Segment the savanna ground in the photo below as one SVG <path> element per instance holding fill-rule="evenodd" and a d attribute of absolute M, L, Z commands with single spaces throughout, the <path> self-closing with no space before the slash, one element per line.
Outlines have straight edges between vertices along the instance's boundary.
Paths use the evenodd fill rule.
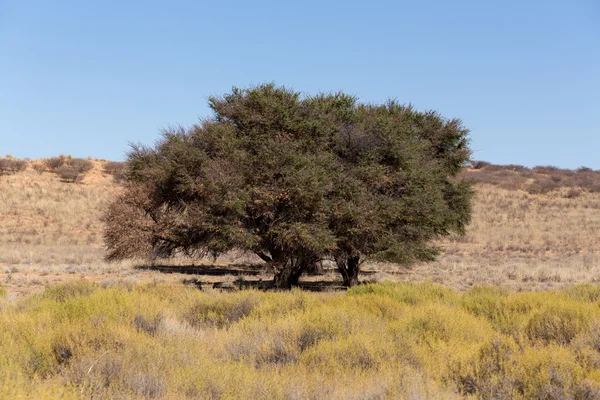
<path fill-rule="evenodd" d="M 420 264 L 409 267 L 387 264 L 367 264 L 362 279 L 369 281 L 391 280 L 412 282 L 428 280 L 462 291 L 477 285 L 499 285 L 516 290 L 537 290 L 563 288 L 578 283 L 595 283 L 600 277 L 600 191 L 569 187 L 570 177 L 550 191 L 540 194 L 538 190 L 516 190 L 515 173 L 508 171 L 493 172 L 481 180 L 482 169 L 467 172 L 465 176 L 496 184 L 480 183 L 476 185 L 473 219 L 464 237 L 453 237 L 439 243 L 443 251 L 437 262 Z M 100 283 L 108 283 L 123 280 L 133 282 L 192 280 L 209 287 L 216 283 L 250 282 L 271 279 L 269 275 L 253 264 L 260 260 L 241 254 L 229 254 L 216 260 L 199 260 L 177 259 L 155 265 L 139 260 L 110 264 L 103 261 L 104 252 L 101 217 L 103 209 L 119 189 L 110 174 L 103 173 L 103 161 L 94 161 L 95 168 L 88 173 L 80 184 L 62 182 L 57 175 L 46 172 L 40 174 L 29 168 L 13 175 L 0 176 L 0 283 L 12 298 L 41 290 L 48 285 L 81 278 Z M 338 273 L 333 269 L 325 268 L 324 275 L 303 277 L 303 282 L 339 282 Z"/>
<path fill-rule="evenodd" d="M 119 189 L 110 175 L 102 172 L 103 161 L 94 161 L 95 167 L 80 184 L 67 183 L 48 171 L 40 174 L 32 169 L 0 177 L 0 398 L 291 398 L 487 398 L 592 399 L 600 397 L 600 199 L 593 172 L 570 173 L 565 171 L 480 168 L 464 173 L 477 181 L 473 220 L 465 237 L 453 237 L 439 243 L 444 251 L 436 262 L 411 266 L 368 264 L 362 281 L 377 282 L 343 292 L 333 290 L 340 280 L 336 271 L 326 267 L 323 275 L 303 277 L 304 287 L 326 289 L 318 294 L 297 290 L 287 293 L 262 292 L 257 290 L 222 291 L 212 286 L 233 288 L 272 279 L 250 256 L 231 254 L 216 260 L 189 261 L 181 258 L 157 265 L 138 260 L 112 264 L 103 262 L 101 211 Z"/>

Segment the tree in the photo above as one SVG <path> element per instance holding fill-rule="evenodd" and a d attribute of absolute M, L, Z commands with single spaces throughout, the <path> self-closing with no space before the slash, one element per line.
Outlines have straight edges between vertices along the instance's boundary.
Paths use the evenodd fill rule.
<path fill-rule="evenodd" d="M 335 177 L 333 193 L 329 197 L 328 211 L 330 228 L 336 238 L 336 248 L 332 252 L 346 286 L 357 284 L 361 264 L 367 257 L 401 263 L 406 263 L 418 260 L 431 260 L 437 253 L 430 240 L 453 233 L 464 233 L 464 227 L 470 221 L 472 191 L 469 183 L 458 181 L 454 178 L 468 161 L 470 153 L 467 144 L 467 132 L 458 120 L 446 120 L 434 112 L 417 112 L 410 106 L 406 107 L 391 101 L 383 105 L 359 105 L 356 110 L 356 122 L 343 128 L 336 145 L 336 153 L 341 161 L 343 172 Z"/>
<path fill-rule="evenodd" d="M 469 159 L 467 132 L 458 120 L 447 120 L 434 112 L 420 112 L 392 101 L 382 105 L 360 105 L 355 98 L 342 93 L 309 96 L 272 84 L 266 84 L 246 89 L 234 89 L 224 96 L 208 99 L 214 115 L 189 129 L 168 129 L 155 147 L 134 146 L 128 155 L 126 191 L 107 210 L 105 238 L 109 259 L 143 256 L 168 257 L 178 253 L 194 257 L 220 254 L 235 248 L 256 253 L 273 269 L 275 287 L 284 288 L 296 284 L 302 273 L 315 263 L 326 258 L 335 259 L 346 286 L 357 284 L 361 264 L 368 258 L 403 262 L 433 258 L 436 249 L 430 245 L 432 239 L 463 230 L 470 217 L 470 186 L 454 178 Z"/>

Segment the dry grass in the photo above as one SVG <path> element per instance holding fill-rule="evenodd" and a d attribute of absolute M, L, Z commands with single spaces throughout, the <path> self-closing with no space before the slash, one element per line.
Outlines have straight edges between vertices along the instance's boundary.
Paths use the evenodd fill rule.
<path fill-rule="evenodd" d="M 233 293 L 201 291 L 179 284 L 111 285 L 103 288 L 85 281 L 73 281 L 11 304 L 0 301 L 0 337 L 7 339 L 0 342 L 0 398 L 165 398 L 356 399 L 375 398 L 422 399 L 432 398 L 591 399 L 600 397 L 599 286 L 579 286 L 557 292 L 517 293 L 497 288 L 479 287 L 462 294 L 434 284 L 380 284 L 359 286 L 346 293 L 262 292 L 250 290 Z"/>
<path fill-rule="evenodd" d="M 102 225 L 99 219 L 103 205 L 112 198 L 117 189 L 111 180 L 98 174 L 92 174 L 86 178 L 86 184 L 71 184 L 62 182 L 56 174 L 45 173 L 41 175 L 31 170 L 1 178 L 0 208 L 0 263 L 11 265 L 19 264 L 28 265 L 34 264 L 55 265 L 63 264 L 80 265 L 97 262 L 103 256 Z"/>
<path fill-rule="evenodd" d="M 445 250 L 437 262 L 410 266 L 367 264 L 364 281 L 429 281 L 438 282 L 362 285 L 347 292 L 309 293 L 297 290 L 285 294 L 236 290 L 271 278 L 249 256 L 230 254 L 217 260 L 192 261 L 177 259 L 141 270 L 139 261 L 109 265 L 103 261 L 101 212 L 119 189 L 113 177 L 104 171 L 105 161 L 97 161 L 81 183 L 68 183 L 30 162 L 27 170 L 0 176 L 0 339 L 0 398 L 279 398 L 283 399 L 358 398 L 498 398 L 591 399 L 600 397 L 600 288 L 596 285 L 578 285 L 600 281 L 600 193 L 581 187 L 560 186 L 550 191 L 523 190 L 512 181 L 477 184 L 473 220 L 465 237 L 453 237 L 438 243 Z M 323 275 L 303 277 L 304 284 L 328 288 L 340 278 L 330 266 Z M 210 288 L 215 283 L 233 293 Z"/>
<path fill-rule="evenodd" d="M 110 177 L 102 175 L 99 168 L 102 162 L 95 161 L 96 168 L 85 177 L 81 184 L 61 182 L 59 175 L 47 172 L 40 174 L 31 168 L 16 174 L 0 177 L 0 272 L 3 276 L 3 283 L 16 291 L 26 291 L 31 286 L 42 286 L 54 282 L 64 276 L 82 274 L 94 274 L 114 271 L 115 267 L 105 264 L 102 260 L 104 251 L 102 239 L 102 225 L 100 218 L 103 206 L 112 198 L 118 189 Z"/>
<path fill-rule="evenodd" d="M 367 264 L 364 279 L 371 281 L 388 280 L 402 281 L 431 280 L 461 290 L 466 290 L 474 285 L 487 284 L 502 285 L 518 290 L 538 290 L 563 287 L 577 283 L 597 282 L 600 276 L 600 193 L 590 191 L 584 187 L 561 186 L 544 194 L 534 194 L 509 186 L 513 174 L 541 174 L 514 168 L 508 170 L 487 165 L 488 173 L 506 184 L 477 184 L 473 220 L 465 237 L 454 237 L 439 243 L 444 252 L 437 262 L 406 267 L 394 265 Z M 170 267 L 190 265 L 190 261 L 183 259 L 169 261 L 163 269 L 176 273 L 158 274 L 152 270 L 142 270 L 134 268 L 139 262 L 108 264 L 103 261 L 104 251 L 100 217 L 104 206 L 120 189 L 110 173 L 111 162 L 94 160 L 94 167 L 79 184 L 62 182 L 58 176 L 49 172 L 37 173 L 32 166 L 45 164 L 42 160 L 30 162 L 26 171 L 0 177 L 0 284 L 6 286 L 11 296 L 37 291 L 57 282 L 84 277 L 99 282 L 122 280 L 145 282 L 157 279 L 173 281 L 191 279 L 208 284 L 216 281 L 231 284 L 242 279 L 250 282 L 269 278 L 267 274 L 243 268 L 232 267 L 232 263 L 253 263 L 255 259 L 230 255 L 219 259 L 196 262 L 198 266 L 215 265 L 222 270 L 214 275 L 206 268 L 184 270 Z M 305 277 L 304 282 L 336 281 L 338 276 L 334 269 L 326 269 L 325 276 Z M 536 169 L 541 172 L 558 174 L 563 180 L 574 174 L 559 170 Z M 483 170 L 470 170 L 465 173 L 467 178 L 474 177 Z M 582 171 L 588 176 L 596 176 L 596 172 Z"/>
<path fill-rule="evenodd" d="M 600 280 L 600 194 L 583 191 L 576 199 L 566 196 L 570 188 L 562 188 L 544 195 L 533 195 L 521 190 L 510 190 L 495 186 L 482 184 L 476 186 L 477 192 L 474 207 L 473 221 L 468 228 L 466 236 L 450 238 L 440 243 L 444 251 L 438 262 L 418 265 L 408 271 L 402 268 L 388 266 L 401 275 L 403 280 L 429 279 L 463 290 L 475 285 L 487 284 L 502 285 L 521 290 L 537 290 L 563 287 L 577 283 L 592 283 Z"/>

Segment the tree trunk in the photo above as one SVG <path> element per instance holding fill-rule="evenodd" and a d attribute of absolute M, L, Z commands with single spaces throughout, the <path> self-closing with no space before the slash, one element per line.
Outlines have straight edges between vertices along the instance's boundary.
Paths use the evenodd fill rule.
<path fill-rule="evenodd" d="M 273 269 L 274 271 L 274 284 L 275 288 L 280 289 L 291 289 L 291 287 L 297 285 L 300 277 L 304 271 L 301 265 L 299 266 L 288 262 L 281 264 L 275 265 Z"/>
<path fill-rule="evenodd" d="M 274 274 L 274 287 L 277 289 L 289 289 L 293 286 L 297 286 L 300 276 L 307 270 L 309 266 L 314 264 L 319 260 L 312 254 L 305 254 L 293 257 L 290 257 L 279 248 L 275 247 L 270 249 L 271 259 L 270 265 Z"/>
<path fill-rule="evenodd" d="M 346 257 L 342 257 L 336 260 L 340 274 L 342 275 L 343 283 L 344 286 L 349 287 L 355 286 L 359 284 L 360 260 L 360 256 L 348 256 Z"/>

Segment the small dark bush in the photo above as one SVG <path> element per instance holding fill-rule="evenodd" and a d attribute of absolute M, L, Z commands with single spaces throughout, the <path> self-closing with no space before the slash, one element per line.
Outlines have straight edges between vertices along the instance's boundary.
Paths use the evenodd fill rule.
<path fill-rule="evenodd" d="M 520 172 L 527 172 L 531 171 L 530 168 L 524 166 L 522 165 L 510 164 L 505 166 L 506 169 L 511 171 Z"/>
<path fill-rule="evenodd" d="M 73 355 L 73 351 L 69 345 L 62 343 L 54 343 L 52 346 L 53 353 L 58 364 L 61 365 L 67 364 L 71 359 Z"/>
<path fill-rule="evenodd" d="M 492 172 L 500 171 L 505 170 L 505 167 L 502 165 L 488 164 L 490 165 L 487 165 L 483 168 L 485 171 Z"/>
<path fill-rule="evenodd" d="M 78 158 L 73 158 L 69 159 L 65 159 L 63 165 L 59 167 L 51 170 L 60 176 L 62 181 L 77 183 L 82 181 L 84 174 L 93 168 L 93 163 L 89 160 Z"/>
<path fill-rule="evenodd" d="M 594 171 L 588 170 L 590 171 L 579 171 L 571 177 L 569 179 L 570 186 L 577 186 L 588 190 L 591 192 L 596 192 L 600 191 L 600 172 Z"/>
<path fill-rule="evenodd" d="M 69 166 L 64 165 L 56 169 L 55 171 L 60 177 L 62 181 L 75 183 L 80 181 L 81 180 L 80 173 L 73 168 Z"/>
<path fill-rule="evenodd" d="M 497 185 L 504 189 L 509 190 L 520 190 L 524 188 L 527 179 L 519 175 L 515 175 L 513 176 L 509 176 L 501 180 L 501 182 Z"/>
<path fill-rule="evenodd" d="M 516 172 L 502 169 L 493 171 L 489 171 L 487 166 L 485 168 L 473 171 L 461 173 L 460 178 L 465 179 L 471 182 L 475 183 L 495 185 L 508 190 L 516 190 L 523 189 L 527 178 Z"/>
<path fill-rule="evenodd" d="M 472 161 L 471 164 L 471 168 L 476 170 L 481 169 L 484 167 L 491 165 L 489 162 L 483 161 Z"/>
<path fill-rule="evenodd" d="M 598 181 L 591 184 L 587 187 L 587 191 L 588 190 L 593 193 L 597 193 L 600 192 L 600 181 Z"/>
<path fill-rule="evenodd" d="M 89 160 L 78 158 L 74 158 L 67 161 L 66 165 L 72 168 L 80 174 L 84 174 L 89 171 L 93 168 L 93 163 Z"/>
<path fill-rule="evenodd" d="M 104 172 L 108 174 L 122 173 L 125 169 L 125 163 L 123 162 L 115 162 L 111 161 L 106 163 L 103 168 Z"/>
<path fill-rule="evenodd" d="M 491 172 L 489 172 L 485 169 L 480 169 L 470 172 L 463 172 L 463 175 L 459 176 L 474 183 L 485 183 L 495 185 L 499 184 L 500 182 L 497 176 Z"/>
<path fill-rule="evenodd" d="M 526 187 L 525 190 L 531 194 L 546 194 L 561 187 L 560 183 L 553 180 L 549 178 L 545 178 L 541 179 L 537 179 Z"/>
<path fill-rule="evenodd" d="M 489 164 L 484 167 L 484 169 L 491 172 L 494 171 L 504 171 L 523 172 L 527 172 L 531 170 L 525 166 L 513 164 L 505 165 L 499 165 Z"/>
<path fill-rule="evenodd" d="M 44 160 L 44 163 L 49 170 L 54 171 L 64 165 L 67 159 L 68 158 L 63 155 L 58 156 L 60 157 L 54 157 Z"/>
<path fill-rule="evenodd" d="M 10 162 L 10 160 L 6 159 L 0 159 L 0 175 L 6 175 L 11 173 Z"/>
<path fill-rule="evenodd" d="M 582 193 L 582 190 L 577 188 L 571 188 L 565 193 L 564 197 L 567 198 L 571 199 L 579 197 Z"/>
<path fill-rule="evenodd" d="M 10 173 L 10 169 L 9 164 L 10 164 L 10 160 L 6 159 L 0 159 L 0 175 L 5 175 Z"/>
<path fill-rule="evenodd" d="M 148 319 L 143 316 L 138 314 L 133 320 L 133 324 L 137 331 L 146 333 L 152 336 L 154 336 L 158 331 L 163 319 L 163 314 L 158 314 L 154 319 Z"/>
<path fill-rule="evenodd" d="M 535 173 L 551 175 L 552 174 L 559 172 L 560 170 L 558 167 L 554 166 L 536 166 L 532 169 Z"/>
<path fill-rule="evenodd" d="M 10 158 L 3 159 L 3 157 L 0 161 L 0 175 L 5 175 L 12 174 L 23 171 L 27 166 L 27 161 Z"/>
<path fill-rule="evenodd" d="M 11 160 L 12 162 L 12 166 L 13 172 L 20 172 L 25 170 L 27 166 L 27 161 L 23 160 Z"/>
<path fill-rule="evenodd" d="M 119 183 L 125 180 L 126 176 L 125 174 L 126 168 L 126 164 L 123 162 L 107 162 L 103 167 L 104 173 L 111 174 L 115 182 Z"/>

